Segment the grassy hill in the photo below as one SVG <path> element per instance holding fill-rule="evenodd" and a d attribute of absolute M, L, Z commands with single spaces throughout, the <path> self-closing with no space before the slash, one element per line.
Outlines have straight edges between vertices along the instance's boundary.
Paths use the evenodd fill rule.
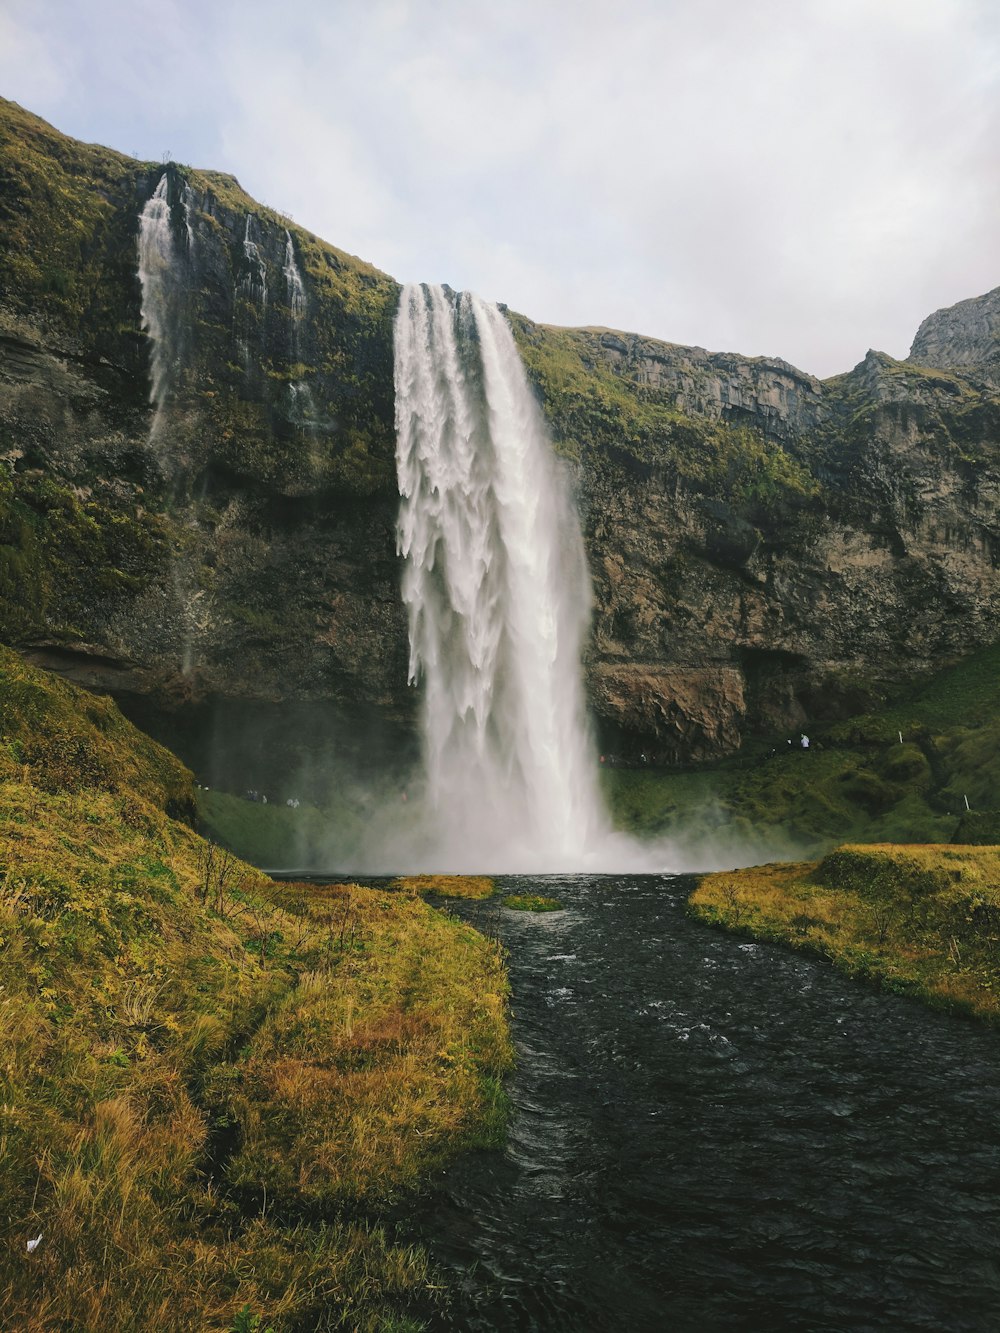
<path fill-rule="evenodd" d="M 110 702 L 85 694 L 0 650 L 0 1197 L 0 1302 L 4 1326 L 21 1330 L 197 1329 L 262 1328 L 414 1329 L 437 1293 L 422 1252 L 397 1244 L 378 1224 L 381 1209 L 459 1148 L 496 1139 L 504 1115 L 499 1078 L 509 1061 L 503 968 L 495 945 L 406 892 L 280 885 L 200 837 L 170 813 L 191 810 L 191 776 L 173 757 L 129 726 Z"/>
<path fill-rule="evenodd" d="M 1000 643 L 981 650 L 941 672 L 922 688 L 874 713 L 813 731 L 808 752 L 780 737 L 753 745 L 735 760 L 684 772 L 612 770 L 603 773 L 606 793 L 617 825 L 638 835 L 670 838 L 697 863 L 719 865 L 780 857 L 802 858 L 820 855 L 842 842 L 950 842 L 955 838 L 968 802 L 979 815 L 1000 809 Z"/>

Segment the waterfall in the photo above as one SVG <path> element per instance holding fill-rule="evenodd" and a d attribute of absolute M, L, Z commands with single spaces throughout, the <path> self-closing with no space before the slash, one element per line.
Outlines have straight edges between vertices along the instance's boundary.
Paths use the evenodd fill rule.
<path fill-rule="evenodd" d="M 268 294 L 266 262 L 257 243 L 252 236 L 254 221 L 253 215 L 248 213 L 246 217 L 242 247 L 243 253 L 236 275 L 234 310 L 234 339 L 247 377 L 252 377 L 258 368 L 251 353 L 251 342 L 261 338 L 263 320 L 267 312 Z"/>
<path fill-rule="evenodd" d="M 298 326 L 306 312 L 306 299 L 303 281 L 297 265 L 293 241 L 290 232 L 286 229 L 286 245 L 283 271 L 286 281 L 287 297 L 292 325 L 293 349 L 297 354 L 298 334 Z"/>
<path fill-rule="evenodd" d="M 409 617 L 410 680 L 423 686 L 423 740 L 433 845 L 428 857 L 436 869 L 565 871 L 621 863 L 622 839 L 611 834 L 599 794 L 596 762 L 586 726 L 580 655 L 590 611 L 589 575 L 566 467 L 555 455 L 507 322 L 497 308 L 468 293 L 456 297 L 443 287 L 410 285 L 404 288 L 395 328 L 397 463 L 400 496 L 397 548 L 404 559 L 403 596 Z"/>
<path fill-rule="evenodd" d="M 150 401 L 154 409 L 149 439 L 154 442 L 162 424 L 164 408 L 172 390 L 180 357 L 180 343 L 182 324 L 182 284 L 179 280 L 179 261 L 168 196 L 168 178 L 165 172 L 139 216 L 138 267 L 141 289 L 141 323 L 150 339 Z"/>
<path fill-rule="evenodd" d="M 294 245 L 290 231 L 286 229 L 286 244 L 283 271 L 286 282 L 286 293 L 289 310 L 289 329 L 290 359 L 297 364 L 300 360 L 301 326 L 306 313 L 307 301 L 303 280 L 296 261 Z M 299 424 L 308 424 L 315 415 L 312 393 L 308 384 L 302 379 L 288 383 L 291 419 Z"/>
<path fill-rule="evenodd" d="M 244 257 L 244 271 L 239 282 L 240 292 L 252 302 L 261 306 L 262 310 L 266 309 L 268 296 L 266 264 L 257 244 L 251 239 L 251 226 L 253 219 L 252 214 L 246 214 L 245 231 L 243 243 Z"/>
<path fill-rule="evenodd" d="M 141 290 L 141 320 L 150 340 L 150 401 L 154 408 L 148 442 L 155 449 L 167 484 L 168 506 L 175 502 L 183 473 L 183 459 L 164 432 L 167 405 L 176 390 L 178 377 L 184 365 L 185 331 L 190 315 L 187 303 L 190 292 L 188 261 L 194 250 L 194 234 L 191 217 L 194 192 L 185 184 L 180 194 L 185 229 L 180 239 L 173 227 L 168 175 L 164 173 L 139 216 L 138 267 Z M 190 675 L 194 665 L 194 646 L 199 629 L 197 604 L 201 593 L 196 589 L 196 574 L 190 569 L 190 562 L 178 545 L 170 562 L 170 575 L 176 608 L 181 674 Z"/>

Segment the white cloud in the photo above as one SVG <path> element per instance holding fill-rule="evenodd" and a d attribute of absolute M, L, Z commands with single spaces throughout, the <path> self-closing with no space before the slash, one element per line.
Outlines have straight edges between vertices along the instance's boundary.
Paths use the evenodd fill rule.
<path fill-rule="evenodd" d="M 722 0 L 545 0 L 507 0 L 502 6 L 458 0 L 288 0 L 285 4 L 105 1 L 98 8 L 62 0 L 6 1 L 0 71 L 7 92 L 67 130 L 156 156 L 169 145 L 181 159 L 234 172 L 249 189 L 338 244 L 405 278 L 443 279 L 504 301 L 545 322 L 610 324 L 715 348 L 777 354 L 823 374 L 848 367 L 872 344 L 903 356 L 918 321 L 931 310 L 1000 283 L 995 221 L 1000 203 L 1000 12 L 985 0 Z"/>

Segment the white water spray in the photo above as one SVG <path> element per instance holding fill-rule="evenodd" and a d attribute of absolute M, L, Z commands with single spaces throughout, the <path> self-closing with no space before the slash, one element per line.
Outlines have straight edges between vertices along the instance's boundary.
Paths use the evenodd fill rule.
<path fill-rule="evenodd" d="M 164 410 L 172 390 L 180 356 L 180 284 L 178 280 L 179 259 L 168 197 L 169 178 L 164 173 L 139 217 L 138 266 L 141 289 L 141 323 L 150 339 L 150 401 L 154 408 L 149 440 L 155 441 L 162 424 Z"/>
<path fill-rule="evenodd" d="M 245 264 L 243 274 L 239 282 L 239 289 L 248 299 L 266 309 L 268 296 L 266 263 L 251 235 L 252 224 L 254 220 L 252 214 L 247 214 L 243 244 Z"/>
<path fill-rule="evenodd" d="M 286 246 L 283 273 L 286 280 L 287 296 L 293 331 L 293 341 L 296 351 L 298 342 L 297 328 L 306 311 L 306 297 L 303 281 L 297 265 L 293 241 L 290 232 L 286 229 Z"/>
<path fill-rule="evenodd" d="M 286 243 L 283 273 L 286 283 L 286 293 L 289 310 L 289 333 L 291 358 L 298 363 L 300 358 L 301 326 L 306 314 L 307 301 L 304 283 L 296 261 L 294 245 L 290 231 L 286 230 Z M 302 425 L 314 416 L 314 404 L 311 389 L 303 379 L 288 384 L 291 417 Z"/>
<path fill-rule="evenodd" d="M 437 869 L 551 872 L 618 868 L 635 858 L 626 839 L 612 834 L 598 791 L 596 763 L 585 720 L 580 654 L 589 619 L 590 583 L 566 467 L 555 456 L 510 330 L 499 310 L 469 293 L 456 297 L 439 286 L 404 287 L 395 332 L 397 463 L 400 494 L 398 549 L 404 558 L 403 595 L 409 616 L 411 680 L 424 684 L 423 725 L 432 835 L 426 860 Z"/>

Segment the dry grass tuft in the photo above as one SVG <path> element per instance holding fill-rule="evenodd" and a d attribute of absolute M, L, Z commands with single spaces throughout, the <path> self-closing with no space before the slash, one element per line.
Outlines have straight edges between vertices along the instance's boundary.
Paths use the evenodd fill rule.
<path fill-rule="evenodd" d="M 432 894 L 448 897 L 471 899 L 483 899 L 491 896 L 495 890 L 495 884 L 492 878 L 482 876 L 431 874 L 400 877 L 392 882 L 391 888 L 421 895 Z"/>

